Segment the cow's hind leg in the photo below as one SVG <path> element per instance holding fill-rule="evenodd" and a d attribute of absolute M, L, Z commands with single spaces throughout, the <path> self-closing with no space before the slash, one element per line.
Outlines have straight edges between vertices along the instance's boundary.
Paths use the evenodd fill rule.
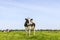
<path fill-rule="evenodd" d="M 34 36 L 35 34 L 35 27 L 34 29 Z"/>
<path fill-rule="evenodd" d="M 33 25 L 32 28 L 33 35 L 35 35 L 35 27 Z"/>
<path fill-rule="evenodd" d="M 33 31 L 34 33 L 33 34 L 35 35 L 35 27 L 33 25 Z"/>

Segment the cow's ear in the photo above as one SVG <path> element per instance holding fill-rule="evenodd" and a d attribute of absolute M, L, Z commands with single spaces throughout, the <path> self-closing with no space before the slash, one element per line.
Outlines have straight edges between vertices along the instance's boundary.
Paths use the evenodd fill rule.
<path fill-rule="evenodd" d="M 26 17 L 25 20 L 27 20 Z"/>
<path fill-rule="evenodd" d="M 32 18 L 31 20 L 33 20 Z"/>

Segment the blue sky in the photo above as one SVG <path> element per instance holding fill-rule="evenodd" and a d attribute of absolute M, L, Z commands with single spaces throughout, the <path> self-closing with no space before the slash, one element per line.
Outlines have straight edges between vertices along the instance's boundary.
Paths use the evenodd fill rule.
<path fill-rule="evenodd" d="M 24 29 L 24 24 L 25 20 L 24 19 L 28 17 L 33 18 L 36 24 L 36 29 L 60 29 L 60 0 L 0 0 L 0 29 Z"/>

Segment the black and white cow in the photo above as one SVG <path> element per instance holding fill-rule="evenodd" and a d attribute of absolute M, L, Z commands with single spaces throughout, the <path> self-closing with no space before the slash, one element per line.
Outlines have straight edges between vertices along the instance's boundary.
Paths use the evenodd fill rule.
<path fill-rule="evenodd" d="M 35 36 L 35 22 L 34 24 L 33 19 L 27 18 L 25 18 L 25 25 L 24 23 L 26 33 L 26 35 L 28 31 L 29 33 L 29 37 L 31 33 L 31 30 L 33 30 Z"/>

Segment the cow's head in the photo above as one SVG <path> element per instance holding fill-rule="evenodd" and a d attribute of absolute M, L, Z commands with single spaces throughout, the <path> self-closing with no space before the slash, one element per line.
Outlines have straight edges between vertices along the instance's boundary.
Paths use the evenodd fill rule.
<path fill-rule="evenodd" d="M 27 18 L 25 18 L 26 21 L 28 25 L 31 24 L 33 23 L 31 23 L 33 19 Z"/>

